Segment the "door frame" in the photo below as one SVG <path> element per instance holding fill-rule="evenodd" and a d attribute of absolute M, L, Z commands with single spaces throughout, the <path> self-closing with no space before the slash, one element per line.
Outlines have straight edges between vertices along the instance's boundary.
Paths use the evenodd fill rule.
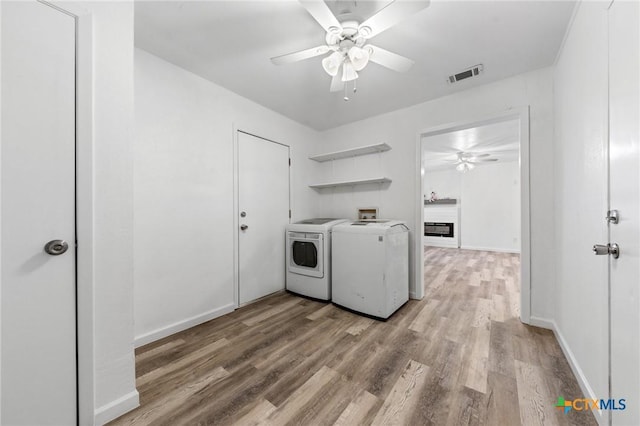
<path fill-rule="evenodd" d="M 415 283 L 411 293 L 413 298 L 420 299 L 424 298 L 424 262 L 422 230 L 424 221 L 424 204 L 423 200 L 424 188 L 424 183 L 422 167 L 422 139 L 426 136 L 432 136 L 489 124 L 517 119 L 520 124 L 520 187 L 521 209 L 521 223 L 520 254 L 521 258 L 520 277 L 521 286 L 520 309 L 520 318 L 523 323 L 529 324 L 531 319 L 531 267 L 530 224 L 530 160 L 529 105 L 520 107 L 514 107 L 504 111 L 428 128 L 418 133 L 416 144 L 416 189 L 415 200 L 416 216 L 414 246 Z"/>
<path fill-rule="evenodd" d="M 93 424 L 95 420 L 94 345 L 94 261 L 94 227 L 93 223 L 94 211 L 93 183 L 94 179 L 93 158 L 94 145 L 93 134 L 93 18 L 91 13 L 82 7 L 80 3 L 64 3 L 59 5 L 51 1 L 37 0 L 74 18 L 76 22 L 76 139 L 75 143 L 76 191 L 76 308 L 77 416 L 78 424 Z"/>
<path fill-rule="evenodd" d="M 233 226 L 233 269 L 234 309 L 240 308 L 239 299 L 239 237 L 238 230 L 240 225 L 239 216 L 240 209 L 239 204 L 239 140 L 238 133 L 242 133 L 259 138 L 272 143 L 287 147 L 289 154 L 289 161 L 291 162 L 291 146 L 260 135 L 260 133 L 250 129 L 246 126 L 239 126 L 234 123 L 232 127 L 233 131 Z M 291 164 L 288 171 L 288 194 L 289 211 L 291 211 L 292 200 L 291 181 Z M 289 224 L 291 220 L 291 213 L 289 216 Z M 286 235 L 283 234 L 283 240 Z M 285 268 L 286 264 L 281 266 Z"/>

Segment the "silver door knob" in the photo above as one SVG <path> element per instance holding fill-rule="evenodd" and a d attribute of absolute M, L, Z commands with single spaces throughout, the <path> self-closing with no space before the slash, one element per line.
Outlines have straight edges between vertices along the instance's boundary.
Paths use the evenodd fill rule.
<path fill-rule="evenodd" d="M 244 230 L 248 229 L 248 225 L 244 224 L 243 223 L 240 227 L 240 229 L 244 231 Z"/>
<path fill-rule="evenodd" d="M 55 256 L 60 255 L 64 253 L 68 250 L 68 243 L 63 240 L 50 240 L 44 247 L 44 251 L 50 255 Z"/>
<path fill-rule="evenodd" d="M 617 243 L 602 245 L 598 244 L 594 245 L 592 249 L 595 255 L 611 255 L 615 259 L 619 258 L 620 253 L 620 249 Z"/>
<path fill-rule="evenodd" d="M 606 220 L 610 223 L 614 224 L 618 224 L 619 222 L 619 214 L 618 210 L 611 210 L 607 212 Z"/>

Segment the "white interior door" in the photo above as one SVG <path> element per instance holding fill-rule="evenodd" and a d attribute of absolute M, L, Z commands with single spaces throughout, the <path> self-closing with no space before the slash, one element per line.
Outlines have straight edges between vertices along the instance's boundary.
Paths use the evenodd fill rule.
<path fill-rule="evenodd" d="M 7 425 L 71 425 L 76 423 L 75 210 L 75 19 L 49 6 L 35 2 L 2 2 L 1 38 L 2 90 L 1 113 L 1 294 L 1 423 Z M 68 242 L 68 251 L 58 255 L 46 254 L 43 248 L 48 241 L 60 239 Z M 64 246 L 60 244 L 51 251 Z"/>
<path fill-rule="evenodd" d="M 285 284 L 285 229 L 289 221 L 289 150 L 287 146 L 238 131 L 238 209 L 239 287 L 239 304 L 243 304 L 283 289 Z"/>
<path fill-rule="evenodd" d="M 640 103 L 639 28 L 639 3 L 616 0 L 609 10 L 609 54 L 610 180 L 610 208 L 619 211 L 619 223 L 609 225 L 611 243 L 617 243 L 621 251 L 619 259 L 610 258 L 611 332 L 611 376 L 612 400 L 626 399 L 626 410 L 612 410 L 613 425 L 640 425 L 640 226 L 640 210 L 639 206 L 640 190 L 640 149 L 639 132 Z"/>

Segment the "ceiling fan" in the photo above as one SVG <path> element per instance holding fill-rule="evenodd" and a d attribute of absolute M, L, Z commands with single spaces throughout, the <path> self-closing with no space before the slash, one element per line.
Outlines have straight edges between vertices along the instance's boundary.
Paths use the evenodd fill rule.
<path fill-rule="evenodd" d="M 451 163 L 456 164 L 456 170 L 462 172 L 466 172 L 473 169 L 477 163 L 484 162 L 495 162 L 499 160 L 496 158 L 486 158 L 491 155 L 488 153 L 479 154 L 479 153 L 460 151 L 456 153 L 457 158 L 454 160 L 444 160 Z"/>
<path fill-rule="evenodd" d="M 338 92 L 345 88 L 345 100 L 347 100 L 345 83 L 353 80 L 355 93 L 355 81 L 358 77 L 358 72 L 365 68 L 370 61 L 399 72 L 405 72 L 414 64 L 412 60 L 368 43 L 370 39 L 398 23 L 409 16 L 429 6 L 430 0 L 393 0 L 387 5 L 368 19 L 360 23 L 351 13 L 341 14 L 336 17 L 323 0 L 298 0 L 301 4 L 319 24 L 323 27 L 326 32 L 325 40 L 327 44 L 271 58 L 272 62 L 277 65 L 287 64 L 323 55 L 328 54 L 322 61 L 323 69 L 332 77 L 330 92 Z"/>

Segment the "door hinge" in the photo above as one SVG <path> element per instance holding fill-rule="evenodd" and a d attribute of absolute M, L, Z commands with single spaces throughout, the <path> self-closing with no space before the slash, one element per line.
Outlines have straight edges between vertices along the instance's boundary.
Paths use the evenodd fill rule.
<path fill-rule="evenodd" d="M 289 218 L 291 218 L 291 209 L 289 209 Z"/>
<path fill-rule="evenodd" d="M 291 158 L 288 159 L 289 166 L 291 166 Z"/>

